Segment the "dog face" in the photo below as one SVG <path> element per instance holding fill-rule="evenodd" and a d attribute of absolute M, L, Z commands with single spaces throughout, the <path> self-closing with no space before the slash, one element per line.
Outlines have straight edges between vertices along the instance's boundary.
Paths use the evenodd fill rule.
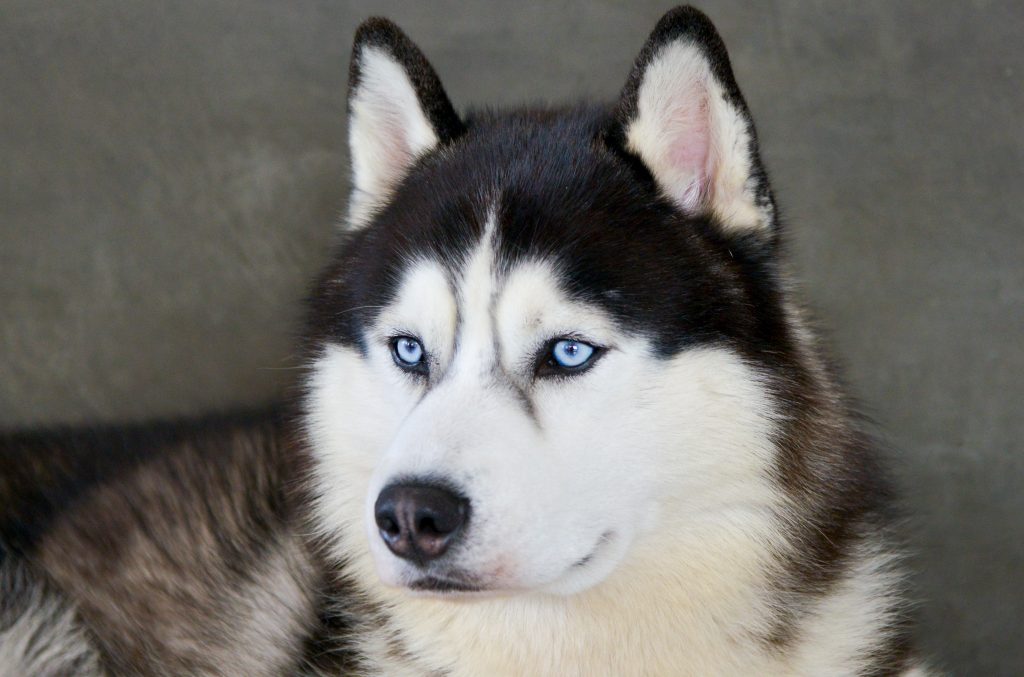
<path fill-rule="evenodd" d="M 761 359 L 786 340 L 774 270 L 774 209 L 757 154 L 754 131 L 720 41 L 707 19 L 692 9 L 672 11 L 655 27 L 615 107 L 457 116 L 421 52 L 392 23 L 371 19 L 356 33 L 349 97 L 353 192 L 343 245 L 312 296 L 306 422 L 315 461 L 319 525 L 363 574 L 419 594 L 542 592 L 569 594 L 597 585 L 628 559 L 679 547 L 689 531 L 737 520 L 779 501 L 768 477 L 772 463 L 773 405 Z"/>

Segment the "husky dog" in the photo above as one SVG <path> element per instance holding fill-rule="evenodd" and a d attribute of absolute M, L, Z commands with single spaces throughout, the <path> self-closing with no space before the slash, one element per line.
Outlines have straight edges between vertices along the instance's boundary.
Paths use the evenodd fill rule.
<path fill-rule="evenodd" d="M 854 416 L 791 289 L 775 202 L 759 155 L 755 130 L 719 36 L 704 14 L 684 6 L 664 15 L 640 53 L 617 102 L 612 105 L 457 114 L 423 53 L 390 21 L 371 18 L 356 33 L 350 71 L 349 114 L 353 191 L 341 245 L 312 291 L 304 347 L 308 371 L 300 401 L 271 413 L 126 429 L 6 434 L 1 457 L 0 674 L 409 675 L 922 675 L 908 643 L 907 609 L 875 446 Z"/>

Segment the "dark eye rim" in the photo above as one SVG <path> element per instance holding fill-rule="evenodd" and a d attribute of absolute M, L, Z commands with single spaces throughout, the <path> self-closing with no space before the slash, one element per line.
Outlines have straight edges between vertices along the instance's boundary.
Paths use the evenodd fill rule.
<path fill-rule="evenodd" d="M 428 373 L 428 355 L 422 340 L 415 336 L 410 334 L 399 334 L 389 338 L 388 343 L 392 358 L 396 365 L 405 372 L 419 376 L 426 376 Z M 404 340 L 411 340 L 417 342 L 420 346 L 422 353 L 420 361 L 414 364 L 411 364 L 402 360 L 398 353 L 398 342 Z"/>
<path fill-rule="evenodd" d="M 555 378 L 576 376 L 591 369 L 607 351 L 607 348 L 577 336 L 568 335 L 564 336 L 558 336 L 548 340 L 538 352 L 535 361 L 535 378 Z M 562 341 L 573 341 L 584 344 L 592 348 L 593 352 L 589 359 L 580 365 L 572 367 L 566 367 L 559 364 L 554 358 L 552 354 L 555 345 Z"/>

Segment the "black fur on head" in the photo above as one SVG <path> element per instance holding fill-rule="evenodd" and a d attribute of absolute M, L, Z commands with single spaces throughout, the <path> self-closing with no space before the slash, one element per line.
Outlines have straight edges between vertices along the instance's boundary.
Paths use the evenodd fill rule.
<path fill-rule="evenodd" d="M 726 234 L 710 212 L 687 213 L 661 192 L 640 158 L 622 146 L 623 128 L 637 116 L 637 96 L 648 66 L 665 45 L 681 39 L 698 45 L 732 105 L 750 119 L 730 69 L 726 51 L 711 22 L 699 11 L 686 7 L 672 10 L 660 21 L 638 57 L 619 102 L 611 106 L 477 113 L 459 121 L 437 76 L 418 48 L 390 20 L 370 19 L 357 30 L 351 70 L 350 96 L 359 88 L 362 51 L 367 45 L 385 49 L 411 78 L 420 105 L 447 140 L 442 153 L 432 149 L 413 163 L 386 203 L 378 208 L 367 228 L 350 233 L 313 297 L 311 348 L 331 340 L 359 346 L 363 329 L 392 295 L 407 261 L 425 255 L 457 267 L 481 234 L 489 209 L 497 210 L 500 254 L 507 264 L 528 257 L 551 259 L 560 265 L 568 292 L 604 307 L 626 327 L 648 335 L 666 356 L 695 343 L 725 341 L 750 354 L 780 349 L 788 339 L 779 307 L 774 251 L 760 234 Z M 751 136 L 757 186 L 769 194 Z"/>
<path fill-rule="evenodd" d="M 707 16 L 688 6 L 672 10 L 659 21 L 639 56 L 619 101 L 606 108 L 597 107 L 470 114 L 461 122 L 422 52 L 390 21 L 374 17 L 357 29 L 352 55 L 350 97 L 360 85 L 360 61 L 367 45 L 385 49 L 410 77 L 423 110 L 446 141 L 443 152 L 428 151 L 412 165 L 366 227 L 350 233 L 313 297 L 311 348 L 327 339 L 358 346 L 364 329 L 391 296 L 404 265 L 423 254 L 456 267 L 481 234 L 488 210 L 498 210 L 500 252 L 507 264 L 528 257 L 550 258 L 559 264 L 568 291 L 604 307 L 625 327 L 651 336 L 659 350 L 668 355 L 693 343 L 726 341 L 749 353 L 781 349 L 788 340 L 780 312 L 773 247 L 767 246 L 762 233 L 726 232 L 713 212 L 681 210 L 658 186 L 642 160 L 625 146 L 625 127 L 638 116 L 638 93 L 652 61 L 669 44 L 679 41 L 695 44 L 732 105 L 749 121 L 749 116 L 730 69 L 724 45 Z M 750 154 L 760 195 L 771 201 L 750 124 Z"/>
<path fill-rule="evenodd" d="M 709 211 L 685 211 L 662 191 L 642 159 L 622 145 L 621 131 L 638 115 L 638 93 L 650 65 L 666 46 L 682 40 L 699 48 L 728 101 L 749 123 L 749 114 L 734 80 L 723 44 L 707 17 L 689 7 L 672 10 L 659 22 L 628 79 L 621 100 L 612 105 L 468 113 L 459 134 L 441 148 L 420 155 L 364 228 L 346 231 L 336 253 L 311 295 L 305 346 L 308 357 L 315 358 L 326 344 L 338 343 L 364 349 L 365 332 L 382 308 L 391 302 L 408 263 L 424 256 L 449 267 L 453 277 L 479 239 L 490 213 L 496 217 L 497 253 L 506 267 L 531 258 L 555 262 L 564 290 L 605 310 L 626 330 L 648 337 L 656 351 L 665 358 L 695 345 L 724 344 L 789 380 L 802 378 L 785 309 L 773 230 L 726 231 L 719 216 Z M 442 110 L 441 118 L 456 118 L 436 76 L 419 50 L 390 22 L 370 20 L 358 32 L 354 57 L 358 63 L 361 45 L 384 45 L 407 73 L 416 71 L 417 98 L 423 107 Z M 750 124 L 747 128 L 753 182 L 763 200 L 771 200 Z M 359 84 L 359 63 L 353 64 L 353 83 Z M 444 103 L 425 105 L 432 95 Z"/>

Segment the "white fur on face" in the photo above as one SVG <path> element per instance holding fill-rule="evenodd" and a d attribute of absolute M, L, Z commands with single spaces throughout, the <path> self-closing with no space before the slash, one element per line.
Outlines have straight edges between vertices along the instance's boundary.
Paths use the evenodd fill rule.
<path fill-rule="evenodd" d="M 349 211 L 349 222 L 354 228 L 365 224 L 374 210 L 385 201 L 419 155 L 438 145 L 438 137 L 422 109 L 411 81 L 402 67 L 385 51 L 376 47 L 364 46 L 359 57 L 359 82 L 350 100 L 349 140 L 353 175 L 353 189 Z"/>
<path fill-rule="evenodd" d="M 368 575 L 393 586 L 408 585 L 423 573 L 390 553 L 377 532 L 372 509 L 380 491 L 395 480 L 421 477 L 440 478 L 460 488 L 471 501 L 471 520 L 461 542 L 443 562 L 443 575 L 465 577 L 491 590 L 574 593 L 599 583 L 614 571 L 639 541 L 661 543 L 664 529 L 687 529 L 688 519 L 699 525 L 717 510 L 768 509 L 780 500 L 766 480 L 770 459 L 770 406 L 757 376 L 727 349 L 695 349 L 668 360 L 655 358 L 645 338 L 623 333 L 603 311 L 568 298 L 560 289 L 556 270 L 544 262 L 528 262 L 497 279 L 489 230 L 452 285 L 440 264 L 423 260 L 410 267 L 393 301 L 367 333 L 368 356 L 335 345 L 327 349 L 314 370 L 309 428 L 319 461 L 321 526 L 338 534 L 340 550 Z M 590 370 L 569 378 L 534 378 L 536 355 L 550 340 L 569 335 L 607 349 Z M 414 335 L 424 343 L 432 373 L 426 383 L 412 378 L 393 363 L 388 342 L 395 335 Z"/>
<path fill-rule="evenodd" d="M 387 660 L 388 628 L 399 628 L 415 674 L 443 671 L 455 675 L 508 674 L 826 674 L 837 665 L 856 670 L 884 633 L 871 633 L 891 616 L 889 558 L 874 552 L 863 553 L 861 568 L 795 632 L 809 643 L 780 656 L 753 639 L 768 635 L 778 619 L 771 592 L 780 554 L 789 548 L 786 525 L 796 516 L 788 499 L 771 479 L 778 412 L 759 372 L 726 347 L 696 347 L 665 359 L 654 356 L 645 338 L 622 331 L 602 310 L 568 298 L 560 289 L 557 269 L 545 261 L 529 261 L 498 277 L 489 232 L 453 278 L 439 262 L 412 261 L 393 300 L 367 332 L 365 357 L 353 348 L 329 345 L 315 364 L 310 385 L 308 430 L 316 460 L 318 523 L 355 580 L 388 611 L 389 622 L 361 648 L 378 658 L 380 670 L 399 673 Z M 437 564 L 492 591 L 465 604 L 414 594 L 405 589 L 421 572 L 386 549 L 374 525 L 373 503 L 389 482 L 420 476 L 445 479 L 471 499 L 471 517 L 461 542 Z M 608 348 L 592 369 L 570 379 L 534 379 L 533 360 L 540 345 L 567 334 Z M 429 354 L 431 375 L 426 382 L 411 378 L 394 364 L 387 340 L 396 333 L 418 336 Z"/>
<path fill-rule="evenodd" d="M 642 158 L 666 194 L 685 212 L 696 213 L 708 209 L 717 215 L 726 228 L 737 230 L 768 227 L 771 217 L 765 206 L 757 204 L 751 179 L 750 144 L 750 124 L 742 113 L 726 101 L 722 86 L 713 75 L 705 56 L 697 45 L 681 40 L 666 45 L 656 54 L 645 71 L 638 93 L 636 118 L 628 127 L 626 136 L 628 147 Z"/>

